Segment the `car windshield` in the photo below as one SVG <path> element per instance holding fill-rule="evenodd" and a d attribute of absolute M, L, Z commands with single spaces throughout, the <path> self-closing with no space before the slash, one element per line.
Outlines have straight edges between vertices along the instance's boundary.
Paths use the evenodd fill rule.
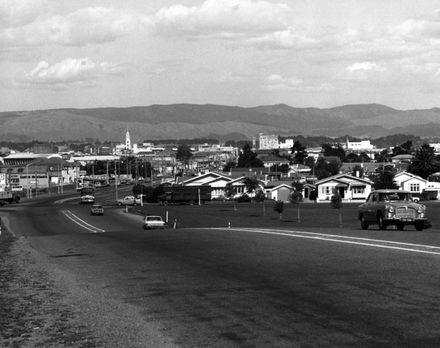
<path fill-rule="evenodd" d="M 161 217 L 147 217 L 147 221 L 161 221 Z"/>
<path fill-rule="evenodd" d="M 391 202 L 392 201 L 398 201 L 407 202 L 412 201 L 412 197 L 411 194 L 403 192 L 394 192 L 390 193 L 383 193 L 379 194 L 379 201 Z"/>

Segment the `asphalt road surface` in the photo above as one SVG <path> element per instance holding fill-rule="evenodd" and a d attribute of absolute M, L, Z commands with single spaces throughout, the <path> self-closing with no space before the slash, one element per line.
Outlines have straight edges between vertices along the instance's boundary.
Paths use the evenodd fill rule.
<path fill-rule="evenodd" d="M 327 230 L 302 232 L 286 229 L 202 228 L 143 230 L 140 216 L 126 213 L 124 208 L 106 206 L 105 216 L 90 216 L 88 205 L 79 205 L 77 200 L 49 198 L 3 208 L 0 212 L 21 243 L 26 245 L 37 267 L 43 266 L 50 282 L 61 293 L 63 306 L 70 308 L 65 314 L 81 325 L 75 331 L 84 338 L 76 341 L 50 341 L 52 346 L 155 347 L 350 347 L 439 347 L 440 340 L 440 238 L 430 230 L 417 233 L 418 240 L 407 240 L 406 234 L 388 231 L 375 238 L 360 230 L 344 231 L 343 235 Z M 100 202 L 111 202 L 113 193 L 104 190 L 97 194 Z M 33 346 L 24 336 L 21 341 L 24 346 Z M 3 341 L 13 346 L 13 338 Z"/>

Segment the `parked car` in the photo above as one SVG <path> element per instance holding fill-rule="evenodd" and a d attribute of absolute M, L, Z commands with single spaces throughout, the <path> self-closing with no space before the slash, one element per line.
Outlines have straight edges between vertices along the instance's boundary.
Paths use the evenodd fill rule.
<path fill-rule="evenodd" d="M 117 205 L 121 206 L 122 205 L 134 205 L 141 204 L 141 200 L 140 198 L 136 198 L 133 196 L 127 196 L 125 197 L 117 200 Z"/>
<path fill-rule="evenodd" d="M 377 190 L 370 193 L 365 203 L 359 206 L 358 213 L 358 217 L 360 221 L 362 229 L 367 229 L 371 225 L 377 225 L 381 230 L 385 230 L 390 225 L 395 225 L 398 230 L 403 230 L 405 225 L 414 225 L 417 231 L 421 231 L 428 225 L 427 221 L 425 205 L 415 202 L 410 192 L 399 190 Z"/>
<path fill-rule="evenodd" d="M 104 215 L 104 209 L 102 205 L 100 204 L 93 204 L 90 209 L 90 214 L 93 215 Z"/>
<path fill-rule="evenodd" d="M 144 229 L 161 228 L 165 228 L 165 222 L 163 221 L 161 216 L 145 216 L 144 221 L 144 226 L 143 224 Z"/>

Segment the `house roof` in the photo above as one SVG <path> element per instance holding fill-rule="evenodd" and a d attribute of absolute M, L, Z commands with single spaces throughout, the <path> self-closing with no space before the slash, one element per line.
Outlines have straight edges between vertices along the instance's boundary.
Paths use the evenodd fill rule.
<path fill-rule="evenodd" d="M 276 191 L 282 188 L 288 188 L 290 190 L 294 190 L 294 188 L 292 186 L 284 184 L 280 184 L 282 185 L 279 185 L 275 187 L 270 189 L 270 192 Z"/>
<path fill-rule="evenodd" d="M 414 157 L 414 156 L 410 154 L 401 154 L 399 155 L 393 156 L 392 159 L 393 160 L 411 159 Z"/>
<path fill-rule="evenodd" d="M 343 162 L 341 168 L 341 172 L 352 172 L 353 170 L 356 166 L 360 166 L 364 171 L 365 172 L 372 172 L 374 171 L 381 166 L 384 166 L 389 165 L 393 167 L 395 167 L 395 163 L 385 162 Z"/>
<path fill-rule="evenodd" d="M 230 173 L 231 178 L 236 178 L 244 176 L 248 177 L 252 176 L 259 177 L 267 175 L 270 176 L 278 176 L 282 175 L 282 172 L 276 172 L 272 171 L 268 168 L 263 167 L 260 167 L 256 168 L 231 168 Z"/>
<path fill-rule="evenodd" d="M 209 182 L 215 180 L 219 178 L 221 178 L 225 179 L 229 181 L 231 180 L 231 178 L 221 174 L 214 172 L 209 172 L 204 174 L 193 177 L 190 178 L 183 181 L 183 184 L 187 184 L 195 181 L 206 180 L 205 182 Z"/>
<path fill-rule="evenodd" d="M 420 178 L 424 180 L 424 179 L 419 176 L 416 175 L 412 173 L 406 171 L 402 171 L 394 175 L 394 178 L 398 177 L 403 175 L 411 177 L 415 177 Z"/>
<path fill-rule="evenodd" d="M 308 166 L 301 164 L 295 164 L 290 166 L 290 170 L 298 172 L 310 172 L 311 170 L 312 169 Z"/>
<path fill-rule="evenodd" d="M 352 185 L 358 183 L 371 185 L 372 181 L 368 179 L 356 177 L 348 174 L 340 174 L 333 176 L 329 177 L 319 180 L 316 182 L 316 186 L 331 181 L 335 181 L 341 183 L 347 184 L 348 185 Z"/>

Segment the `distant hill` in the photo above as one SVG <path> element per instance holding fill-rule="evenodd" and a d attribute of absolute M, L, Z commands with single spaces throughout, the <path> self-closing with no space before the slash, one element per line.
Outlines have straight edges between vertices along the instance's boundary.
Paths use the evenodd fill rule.
<path fill-rule="evenodd" d="M 97 139 L 101 140 L 120 141 L 124 139 L 126 129 L 129 129 L 134 143 L 146 140 L 199 138 L 204 137 L 224 139 L 233 139 L 239 137 L 251 138 L 259 133 L 278 134 L 283 136 L 304 135 L 320 135 L 336 137 L 346 135 L 375 138 L 398 133 L 417 135 L 423 137 L 440 135 L 440 109 L 436 108 L 425 110 L 409 110 L 403 111 L 377 104 L 347 105 L 328 109 L 310 108 L 296 108 L 283 104 L 259 106 L 250 108 L 216 105 L 173 104 L 171 105 L 154 105 L 142 107 L 74 109 L 60 109 L 7 112 L 0 113 L 0 138 L 5 141 L 46 140 L 51 141 Z"/>

